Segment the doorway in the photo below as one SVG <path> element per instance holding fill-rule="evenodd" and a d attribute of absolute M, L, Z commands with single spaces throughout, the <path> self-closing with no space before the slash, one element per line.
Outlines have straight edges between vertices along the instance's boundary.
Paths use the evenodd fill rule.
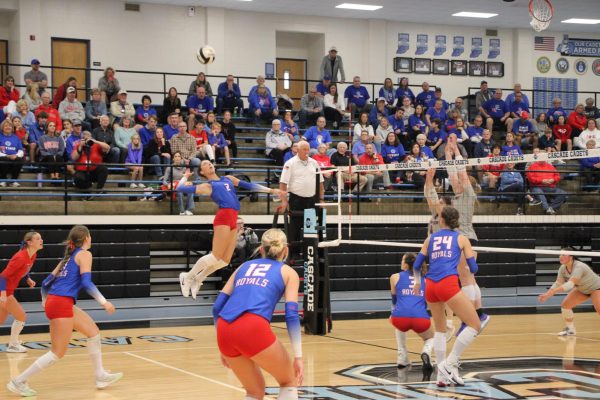
<path fill-rule="evenodd" d="M 6 40 L 0 40 L 0 63 L 8 64 L 9 60 L 8 59 L 8 41 Z M 2 65 L 0 68 L 0 82 L 4 83 L 4 79 L 8 74 L 8 65 Z"/>
<path fill-rule="evenodd" d="M 303 59 L 298 59 L 276 58 L 276 65 L 277 87 L 277 94 L 286 94 L 293 100 L 293 109 L 297 111 L 300 107 L 300 98 L 307 92 L 306 81 L 307 77 L 306 70 L 307 60 Z"/>
<path fill-rule="evenodd" d="M 90 88 L 90 74 L 89 70 L 90 64 L 90 41 L 82 39 L 58 38 L 51 38 L 51 59 L 53 68 L 52 71 L 52 86 L 56 88 L 64 83 L 68 78 L 72 76 L 76 78 L 78 88 L 77 97 L 79 101 L 87 101 L 87 94 L 86 89 Z M 56 68 L 58 67 L 69 67 L 67 68 Z M 71 68 L 81 68 L 79 69 L 69 69 Z"/>

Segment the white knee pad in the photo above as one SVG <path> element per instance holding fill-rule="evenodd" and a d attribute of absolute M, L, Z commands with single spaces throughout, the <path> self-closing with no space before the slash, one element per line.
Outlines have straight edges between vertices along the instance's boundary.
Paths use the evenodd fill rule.
<path fill-rule="evenodd" d="M 55 364 L 59 359 L 59 357 L 55 355 L 52 351 L 49 351 L 35 361 L 35 363 L 39 369 L 43 369 L 51 366 Z"/>
<path fill-rule="evenodd" d="M 279 394 L 277 398 L 279 400 L 298 400 L 298 392 L 296 387 L 284 387 L 280 388 Z"/>
<path fill-rule="evenodd" d="M 475 287 L 475 293 L 476 297 L 475 298 L 481 301 L 482 296 L 480 287 L 476 284 L 472 285 Z"/>
<path fill-rule="evenodd" d="M 101 352 L 101 337 L 99 333 L 95 336 L 87 339 L 87 347 L 89 354 L 97 354 Z"/>
<path fill-rule="evenodd" d="M 476 292 L 475 285 L 465 285 L 467 286 L 463 286 L 461 290 L 467 297 L 470 301 L 475 301 L 476 297 Z"/>
<path fill-rule="evenodd" d="M 572 309 L 561 308 L 561 313 L 564 319 L 567 320 L 567 319 L 572 320 L 574 317 L 574 313 Z"/>

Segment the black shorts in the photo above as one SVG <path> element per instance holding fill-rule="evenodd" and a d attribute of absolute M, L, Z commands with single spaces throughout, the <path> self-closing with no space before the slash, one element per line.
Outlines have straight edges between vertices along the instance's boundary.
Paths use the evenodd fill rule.
<path fill-rule="evenodd" d="M 491 117 L 493 120 L 493 127 L 501 128 L 505 126 L 506 124 L 506 119 L 505 121 L 501 121 L 501 118 Z"/>

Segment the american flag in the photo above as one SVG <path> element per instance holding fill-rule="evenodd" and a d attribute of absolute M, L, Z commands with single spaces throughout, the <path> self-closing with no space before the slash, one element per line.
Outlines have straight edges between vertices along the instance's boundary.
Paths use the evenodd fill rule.
<path fill-rule="evenodd" d="M 534 41 L 534 49 L 538 51 L 554 51 L 555 45 L 555 38 L 553 37 L 539 36 L 535 36 Z"/>

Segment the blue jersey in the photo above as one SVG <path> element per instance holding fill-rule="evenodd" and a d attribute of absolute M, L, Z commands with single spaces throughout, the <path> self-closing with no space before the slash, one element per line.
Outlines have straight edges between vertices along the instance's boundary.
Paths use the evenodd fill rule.
<path fill-rule="evenodd" d="M 262 317 L 270 322 L 277 303 L 284 293 L 285 289 L 285 284 L 283 280 L 281 270 L 284 264 L 282 262 L 264 258 L 244 262 L 235 273 L 233 292 L 220 313 L 219 316 L 228 322 L 232 322 L 245 313 L 251 313 Z"/>
<path fill-rule="evenodd" d="M 513 125 L 513 132 L 517 134 L 521 134 L 524 135 L 535 132 L 534 129 L 533 124 L 528 120 L 523 120 L 519 118 L 520 119 L 516 119 Z"/>
<path fill-rule="evenodd" d="M 412 292 L 415 280 L 413 275 L 408 271 L 402 271 L 399 275 L 399 279 L 396 284 L 396 290 L 397 302 L 391 313 L 392 317 L 421 318 L 425 318 L 429 319 L 429 315 L 427 312 L 427 307 L 424 295 L 425 291 L 425 278 L 421 277 L 421 289 L 419 295 L 414 295 Z"/>
<path fill-rule="evenodd" d="M 52 284 L 48 292 L 50 294 L 60 296 L 70 297 L 77 301 L 78 294 L 81 288 L 81 275 L 79 267 L 75 260 L 75 256 L 81 251 L 81 248 L 76 248 L 61 271 L 57 275 Z"/>
<path fill-rule="evenodd" d="M 522 151 L 521 148 L 517 145 L 507 146 L 509 145 L 503 145 L 501 149 L 501 155 L 504 156 L 515 156 L 522 155 Z"/>
<path fill-rule="evenodd" d="M 212 188 L 211 199 L 217 204 L 219 208 L 228 208 L 240 211 L 240 205 L 234 185 L 232 181 L 225 177 L 222 177 L 218 180 L 212 180 L 208 182 Z"/>
<path fill-rule="evenodd" d="M 457 268 L 459 264 L 461 256 L 461 250 L 458 242 L 459 232 L 447 229 L 442 229 L 437 232 L 430 235 L 428 249 L 429 269 L 425 277 L 437 282 L 451 275 L 458 275 Z"/>
<path fill-rule="evenodd" d="M 508 110 L 506 103 L 502 100 L 500 100 L 493 98 L 484 103 L 482 106 L 489 116 L 493 118 L 502 118 Z"/>

